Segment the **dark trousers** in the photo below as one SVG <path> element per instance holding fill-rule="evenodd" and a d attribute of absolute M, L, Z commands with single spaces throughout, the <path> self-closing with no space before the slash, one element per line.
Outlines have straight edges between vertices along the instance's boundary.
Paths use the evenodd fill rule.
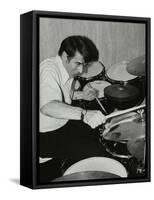
<path fill-rule="evenodd" d="M 70 163 L 73 163 L 88 157 L 101 156 L 105 157 L 107 154 L 102 145 L 100 144 L 99 139 L 98 129 L 92 129 L 87 125 L 82 122 L 83 121 L 70 120 L 65 126 L 57 130 L 51 132 L 41 133 L 40 132 L 39 139 L 39 153 L 40 157 L 50 157 L 54 158 L 53 160 L 48 162 L 44 164 L 40 164 L 40 174 L 41 180 L 45 180 L 53 178 L 52 176 L 52 172 L 53 168 L 55 171 L 55 166 L 57 165 L 56 169 L 58 170 L 57 172 L 57 176 L 58 178 L 60 164 L 59 160 L 69 160 Z M 56 172 L 53 173 L 56 174 Z"/>
<path fill-rule="evenodd" d="M 68 158 L 73 159 L 82 159 L 87 157 L 96 156 L 101 156 L 105 154 L 106 153 L 103 148 L 99 141 L 99 136 L 98 129 L 92 129 L 87 125 L 80 121 L 70 120 L 65 126 L 57 130 L 51 132 L 41 133 L 40 132 L 39 141 L 39 152 L 41 157 L 52 157 L 62 159 Z"/>

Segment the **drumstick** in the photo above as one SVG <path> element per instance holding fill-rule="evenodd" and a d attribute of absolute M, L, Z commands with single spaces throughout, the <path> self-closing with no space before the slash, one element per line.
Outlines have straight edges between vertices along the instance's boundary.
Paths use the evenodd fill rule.
<path fill-rule="evenodd" d="M 105 109 L 98 98 L 96 96 L 95 98 L 97 102 L 101 108 L 105 113 L 106 115 L 107 113 Z M 95 90 L 91 85 L 92 84 L 88 83 L 88 86 L 91 86 L 89 87 Z"/>
<path fill-rule="evenodd" d="M 106 120 L 120 115 L 126 114 L 126 113 L 134 111 L 140 109 L 145 108 L 145 104 L 143 105 L 137 106 L 132 108 L 120 111 L 115 112 L 110 114 L 106 116 L 105 115 Z"/>
<path fill-rule="evenodd" d="M 96 96 L 95 98 L 97 102 L 100 106 L 101 108 L 105 113 L 106 115 L 107 113 L 105 109 L 98 98 Z"/>

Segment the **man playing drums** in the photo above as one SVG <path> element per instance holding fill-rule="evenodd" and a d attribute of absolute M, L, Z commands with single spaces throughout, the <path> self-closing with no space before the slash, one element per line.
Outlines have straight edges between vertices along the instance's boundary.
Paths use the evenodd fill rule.
<path fill-rule="evenodd" d="M 40 124 L 39 147 L 39 153 L 40 157 L 45 158 L 50 157 L 62 160 L 67 159 L 78 160 L 92 156 L 104 156 L 105 152 L 102 146 L 98 141 L 98 135 L 95 128 L 105 122 L 105 117 L 99 110 L 85 110 L 79 107 L 75 107 L 71 105 L 72 99 L 94 100 L 97 96 L 97 91 L 90 87 L 83 91 L 73 91 L 74 79 L 75 77 L 81 74 L 86 70 L 87 64 L 98 60 L 99 54 L 95 44 L 88 38 L 84 36 L 70 36 L 62 41 L 58 54 L 59 55 L 54 58 L 47 59 L 40 64 Z"/>

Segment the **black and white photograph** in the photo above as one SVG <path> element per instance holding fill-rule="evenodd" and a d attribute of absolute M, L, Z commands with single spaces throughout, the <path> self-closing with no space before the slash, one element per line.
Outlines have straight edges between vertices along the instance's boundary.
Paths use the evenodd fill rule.
<path fill-rule="evenodd" d="M 150 22 L 148 18 L 139 18 L 117 16 L 91 15 L 67 13 L 59 13 L 35 11 L 21 17 L 22 55 L 24 68 L 21 72 L 22 79 L 25 90 L 21 90 L 22 94 L 22 100 L 23 105 L 28 105 L 27 111 L 25 106 L 22 113 L 27 113 L 27 117 L 22 114 L 21 139 L 21 184 L 29 186 L 33 188 L 60 187 L 92 185 L 119 183 L 126 183 L 150 181 L 150 27 Z M 28 75 L 30 82 L 26 82 L 25 71 Z M 31 148 L 26 151 L 28 142 L 29 141 Z M 30 35 L 24 33 L 29 29 L 30 29 Z M 31 101 L 28 100 L 27 95 L 30 95 Z M 31 55 L 27 60 L 26 54 Z M 25 160 L 28 156 L 29 163 Z M 30 173 L 25 173 L 28 168 Z M 27 124 L 23 121 L 29 120 Z M 26 34 L 27 40 L 24 40 Z M 30 51 L 28 54 L 26 48 Z"/>
<path fill-rule="evenodd" d="M 1 199 L 29 200 L 31 199 L 42 200 L 73 200 L 129 200 L 133 199 L 146 200 L 151 200 L 153 195 L 154 181 L 154 156 L 153 131 L 154 125 L 152 121 L 154 114 L 152 107 L 154 100 L 153 90 L 154 80 L 154 72 L 152 51 L 153 46 L 152 31 L 154 34 L 154 22 L 153 1 L 115 0 L 104 1 L 100 0 L 88 1 L 79 0 L 75 1 L 70 0 L 42 1 L 28 0 L 24 1 L 18 0 L 10 1 L 2 1 L 0 16 L 1 22 L 0 41 L 1 63 L 0 89 L 1 93 L 0 104 L 1 127 L 0 154 L 0 177 Z"/>
<path fill-rule="evenodd" d="M 45 183 L 75 181 L 100 180 L 130 178 L 144 178 L 146 175 L 146 114 L 145 110 L 146 108 L 146 39 L 145 41 L 146 28 L 144 23 L 131 23 L 93 20 L 61 19 L 49 17 L 39 17 L 39 58 L 40 66 L 39 92 L 40 96 L 39 125 L 39 168 L 38 179 L 40 184 Z"/>

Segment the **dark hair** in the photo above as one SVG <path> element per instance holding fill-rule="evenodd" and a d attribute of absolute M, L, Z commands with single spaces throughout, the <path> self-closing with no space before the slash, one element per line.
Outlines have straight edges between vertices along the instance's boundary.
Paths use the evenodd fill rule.
<path fill-rule="evenodd" d="M 75 56 L 76 51 L 77 51 L 83 56 L 84 60 L 86 63 L 94 61 L 97 61 L 99 57 L 99 53 L 97 48 L 94 43 L 90 39 L 85 36 L 70 36 L 68 37 L 62 41 L 60 48 L 58 52 L 58 55 L 61 56 L 64 51 L 66 52 L 69 58 L 71 58 Z"/>

